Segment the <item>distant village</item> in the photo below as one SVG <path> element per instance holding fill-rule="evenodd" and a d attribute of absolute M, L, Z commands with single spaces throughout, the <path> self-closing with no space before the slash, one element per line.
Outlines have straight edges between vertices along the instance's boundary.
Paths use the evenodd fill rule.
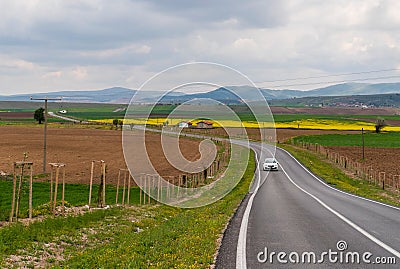
<path fill-rule="evenodd" d="M 324 104 L 322 103 L 317 105 L 311 104 L 305 104 L 305 107 L 342 107 L 361 108 L 361 109 L 374 108 L 377 106 L 373 105 L 366 105 L 362 103 L 353 103 L 335 102 L 337 103 L 332 103 Z"/>

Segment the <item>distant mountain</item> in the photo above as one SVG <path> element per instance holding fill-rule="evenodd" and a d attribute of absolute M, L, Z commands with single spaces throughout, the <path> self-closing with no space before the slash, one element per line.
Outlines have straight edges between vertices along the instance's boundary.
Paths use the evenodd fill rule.
<path fill-rule="evenodd" d="M 57 98 L 62 97 L 63 100 L 69 102 L 94 103 L 128 103 L 132 97 L 137 91 L 120 87 L 115 87 L 109 89 L 90 91 L 62 91 L 45 93 L 23 94 L 8 96 L 0 96 L 0 101 L 26 101 L 30 100 L 30 97 L 37 98 L 49 97 L 50 98 Z"/>
<path fill-rule="evenodd" d="M 120 87 L 107 88 L 109 89 L 86 91 L 62 91 L 45 93 L 23 94 L 8 96 L 0 96 L 0 101 L 29 101 L 30 97 L 37 98 L 49 97 L 50 98 L 57 98 L 62 97 L 62 100 L 66 102 L 81 103 L 106 103 L 125 104 L 129 103 L 134 95 L 137 94 L 135 99 L 139 102 L 153 102 L 153 100 L 158 100 L 161 96 L 162 92 L 158 91 L 142 91 L 138 92 L 138 91 L 126 88 Z M 170 94 L 172 96 L 179 96 L 183 94 L 179 92 L 175 92 Z"/>
<path fill-rule="evenodd" d="M 400 93 L 395 93 L 393 94 L 383 94 L 361 95 L 335 96 L 323 96 L 307 97 L 295 98 L 276 100 L 270 100 L 269 103 L 270 106 L 300 107 L 359 107 L 363 108 L 372 107 L 400 107 Z"/>
<path fill-rule="evenodd" d="M 303 97 L 310 96 L 335 96 L 356 95 L 364 95 L 381 94 L 396 93 L 400 93 L 400 83 L 382 83 L 378 84 L 358 83 L 344 83 L 317 89 L 309 91 L 307 94 L 303 95 Z"/>
<path fill-rule="evenodd" d="M 196 98 L 211 98 L 224 103 L 233 104 L 237 104 L 246 101 L 261 101 L 260 92 L 267 101 L 274 100 L 280 100 L 284 99 L 308 97 L 327 96 L 338 96 L 361 95 L 369 95 L 395 93 L 400 93 L 400 83 L 386 83 L 378 84 L 356 83 L 344 83 L 307 91 L 293 90 L 282 90 L 260 89 L 258 93 L 254 87 L 246 86 L 228 86 L 224 88 L 220 88 L 206 93 L 181 95 L 177 98 L 171 97 L 164 97 L 161 102 L 170 103 L 181 103 Z M 239 95 L 242 99 L 238 98 Z"/>
<path fill-rule="evenodd" d="M 31 96 L 35 98 L 45 96 L 53 98 L 62 96 L 64 101 L 70 102 L 93 103 L 117 103 L 124 104 L 129 103 L 133 96 L 137 93 L 135 97 L 136 102 L 143 103 L 151 103 L 159 100 L 163 103 L 182 103 L 197 98 L 210 98 L 228 104 L 239 104 L 243 102 L 254 101 L 262 101 L 261 94 L 268 101 L 275 100 L 307 97 L 326 96 L 372 95 L 379 94 L 400 93 L 400 83 L 382 83 L 378 84 L 358 83 L 344 83 L 307 91 L 293 90 L 289 89 L 283 90 L 259 89 L 259 92 L 252 87 L 248 86 L 228 86 L 204 93 L 188 94 L 180 92 L 172 92 L 163 97 L 163 92 L 159 91 L 138 91 L 120 87 L 116 87 L 102 90 L 88 91 L 64 91 L 48 93 L 28 94 L 24 94 L 8 96 L 0 96 L 0 101 L 28 101 Z"/>
<path fill-rule="evenodd" d="M 159 102 L 162 103 L 182 103 L 195 99 L 199 99 L 206 98 L 211 99 L 227 104 L 237 104 L 242 103 L 241 99 L 234 93 L 230 91 L 225 88 L 219 88 L 217 89 L 209 92 L 203 93 L 189 94 L 178 96 L 173 96 L 167 95 L 162 98 Z"/>
<path fill-rule="evenodd" d="M 291 90 L 277 90 L 261 89 L 265 97 L 270 100 L 279 99 L 284 99 L 304 97 L 325 96 L 337 96 L 360 95 L 387 94 L 390 93 L 400 93 L 400 83 L 382 83 L 378 84 L 358 83 L 344 83 L 330 86 L 307 91 Z"/>

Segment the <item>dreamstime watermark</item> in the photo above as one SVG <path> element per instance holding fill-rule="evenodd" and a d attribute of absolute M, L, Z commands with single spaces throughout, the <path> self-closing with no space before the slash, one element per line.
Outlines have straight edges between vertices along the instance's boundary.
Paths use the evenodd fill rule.
<path fill-rule="evenodd" d="M 267 263 L 272 264 L 276 263 L 281 264 L 321 264 L 325 263 L 340 264 L 370 264 L 391 265 L 396 264 L 396 257 L 386 257 L 380 256 L 374 257 L 371 252 L 366 252 L 360 253 L 356 251 L 348 251 L 348 246 L 347 241 L 341 240 L 337 242 L 335 250 L 329 249 L 325 251 L 318 253 L 312 251 L 296 252 L 294 251 L 289 253 L 282 251 L 278 252 L 274 251 L 270 251 L 266 246 L 263 251 L 262 251 L 257 254 L 257 261 L 260 263 Z"/>
<path fill-rule="evenodd" d="M 123 129 L 123 148 L 126 164 L 137 185 L 150 197 L 168 205 L 187 208 L 200 207 L 214 202 L 222 198 L 230 192 L 242 178 L 248 165 L 250 139 L 246 127 L 252 127 L 257 132 L 262 141 L 275 141 L 275 133 L 273 117 L 263 94 L 248 77 L 236 70 L 221 64 L 209 63 L 189 63 L 168 68 L 146 81 L 138 90 L 128 106 L 123 125 L 131 127 Z M 179 141 L 182 136 L 201 141 L 198 148 L 185 149 L 191 151 L 200 153 L 200 157 L 195 160 L 188 160 L 181 150 L 186 142 Z M 182 176 L 168 177 L 158 162 L 162 159 L 159 155 L 163 156 L 174 169 L 179 170 Z M 154 143 L 154 133 L 161 135 L 161 144 Z M 270 145 L 268 150 L 272 156 L 275 152 L 275 145 Z M 261 151 L 265 152 L 265 145 L 261 145 Z M 216 127 L 215 133 L 210 132 Z"/>

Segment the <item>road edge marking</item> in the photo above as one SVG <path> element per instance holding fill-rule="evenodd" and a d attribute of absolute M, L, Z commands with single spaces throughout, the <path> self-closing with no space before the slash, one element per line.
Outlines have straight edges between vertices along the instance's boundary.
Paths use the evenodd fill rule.
<path fill-rule="evenodd" d="M 377 238 L 370 234 L 359 226 L 351 221 L 335 210 L 330 207 L 322 201 L 317 197 L 302 188 L 296 183 L 295 183 L 285 170 L 281 164 L 281 168 L 291 183 L 293 184 L 299 189 L 303 192 L 308 195 L 329 211 L 335 215 L 354 229 L 359 232 L 378 245 L 397 257 L 400 258 L 400 252 L 399 252 L 383 242 Z"/>
<path fill-rule="evenodd" d="M 392 205 L 387 204 L 377 201 L 367 198 L 353 194 L 349 193 L 339 189 L 333 187 L 328 184 L 319 178 L 315 175 L 307 168 L 294 157 L 291 153 L 284 149 L 279 147 L 276 148 L 278 148 L 286 153 L 293 159 L 306 171 L 312 176 L 316 179 L 322 184 L 329 188 L 341 193 L 366 201 L 367 201 L 384 206 L 400 211 L 400 208 Z"/>
<path fill-rule="evenodd" d="M 249 145 L 249 148 L 255 152 L 256 161 L 257 165 L 256 168 L 258 171 L 258 181 L 255 189 L 248 201 L 245 211 L 242 218 L 238 239 L 237 245 L 236 256 L 236 268 L 239 269 L 247 269 L 246 247 L 247 237 L 247 230 L 249 217 L 253 202 L 254 198 L 257 193 L 260 186 L 260 182 L 261 174 L 259 166 L 259 161 L 257 151 Z"/>

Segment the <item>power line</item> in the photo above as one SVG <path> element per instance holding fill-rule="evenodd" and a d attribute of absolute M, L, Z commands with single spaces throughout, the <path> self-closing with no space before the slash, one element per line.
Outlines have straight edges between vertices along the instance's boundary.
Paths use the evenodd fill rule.
<path fill-rule="evenodd" d="M 395 71 L 399 71 L 400 69 L 400 68 L 394 68 L 390 69 L 384 69 L 376 70 L 364 71 L 356 72 L 344 73 L 327 75 L 313 76 L 304 77 L 290 78 L 284 79 L 270 80 L 259 82 L 256 83 L 266 83 L 275 82 L 288 81 L 303 80 L 320 78 L 333 77 L 343 76 L 356 75 L 368 74 L 375 73 L 386 72 Z"/>
<path fill-rule="evenodd" d="M 290 87 L 297 86 L 307 86 L 324 84 L 343 83 L 351 82 L 364 81 L 374 80 L 387 79 L 400 78 L 400 75 L 396 75 L 392 76 L 384 76 L 368 78 L 362 78 L 345 80 L 327 81 L 313 82 L 307 83 L 287 84 L 277 85 L 269 86 L 267 87 L 274 88 Z"/>

